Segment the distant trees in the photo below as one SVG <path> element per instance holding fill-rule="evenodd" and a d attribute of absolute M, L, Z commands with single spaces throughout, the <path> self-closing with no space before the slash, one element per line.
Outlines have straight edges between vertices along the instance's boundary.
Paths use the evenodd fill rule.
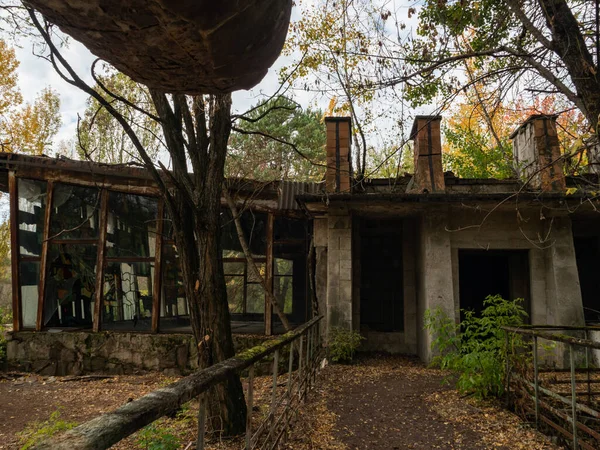
<path fill-rule="evenodd" d="M 50 88 L 44 88 L 32 103 L 23 103 L 22 95 L 18 86 L 18 78 L 17 69 L 19 64 L 14 51 L 5 41 L 0 39 L 0 150 L 7 152 L 16 152 L 39 155 L 49 150 L 61 124 L 60 110 L 60 100 L 58 94 Z"/>
<path fill-rule="evenodd" d="M 324 175 L 325 167 L 325 150 L 326 133 L 322 120 L 324 115 L 322 111 L 310 108 L 304 108 L 286 97 L 277 97 L 266 102 L 256 104 L 237 123 L 229 143 L 229 151 L 226 163 L 227 176 L 236 176 L 263 181 L 284 180 L 309 181 L 320 181 Z"/>

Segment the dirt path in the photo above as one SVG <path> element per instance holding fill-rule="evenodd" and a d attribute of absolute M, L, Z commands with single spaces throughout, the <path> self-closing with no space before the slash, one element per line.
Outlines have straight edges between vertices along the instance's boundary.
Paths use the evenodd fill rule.
<path fill-rule="evenodd" d="M 350 450 L 439 449 L 557 449 L 544 436 L 524 426 L 517 417 L 492 404 L 465 400 L 449 387 L 442 384 L 445 375 L 439 371 L 428 369 L 414 359 L 399 357 L 368 357 L 351 366 L 329 366 L 322 371 L 318 388 L 311 395 L 306 407 L 302 412 L 294 433 L 296 437 L 288 446 L 294 449 L 346 449 Z"/>
<path fill-rule="evenodd" d="M 64 421 L 80 423 L 90 419 L 101 413 L 109 411 L 119 406 L 129 399 L 135 399 L 167 383 L 170 379 L 162 375 L 148 374 L 144 375 L 111 377 L 103 380 L 62 382 L 66 378 L 44 377 L 32 375 L 11 380 L 5 379 L 0 382 L 0 443 L 0 450 L 11 450 L 20 448 L 18 435 L 29 423 L 47 420 L 51 413 L 60 407 L 61 417 Z"/>

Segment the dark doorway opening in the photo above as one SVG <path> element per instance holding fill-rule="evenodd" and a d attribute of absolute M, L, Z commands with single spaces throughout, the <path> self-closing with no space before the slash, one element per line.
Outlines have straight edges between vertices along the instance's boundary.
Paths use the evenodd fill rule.
<path fill-rule="evenodd" d="M 402 249 L 402 222 L 398 220 L 387 220 L 365 219 L 360 222 L 360 264 L 361 269 L 360 302 L 360 320 L 362 329 L 386 332 L 403 331 L 404 327 L 404 315 Z"/>
<path fill-rule="evenodd" d="M 488 295 L 499 295 L 508 300 L 523 298 L 526 311 L 530 314 L 530 295 L 529 272 L 528 251 L 524 250 L 459 250 L 459 283 L 461 318 L 463 320 L 464 316 L 463 310 L 472 310 L 480 314 L 484 307 L 483 302 Z"/>
<path fill-rule="evenodd" d="M 575 237 L 574 242 L 579 279 L 586 323 L 600 323 L 600 278 L 598 270 L 598 264 L 600 260 L 600 239 L 595 236 L 588 236 L 584 237 Z"/>

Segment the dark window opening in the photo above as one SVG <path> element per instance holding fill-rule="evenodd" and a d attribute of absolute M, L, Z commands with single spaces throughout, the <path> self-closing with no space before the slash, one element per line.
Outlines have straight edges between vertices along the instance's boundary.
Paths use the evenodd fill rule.
<path fill-rule="evenodd" d="M 402 221 L 386 220 L 363 220 L 360 224 L 360 260 L 361 274 L 360 297 L 360 320 L 362 329 L 386 332 L 403 331 L 404 327 L 404 311 L 402 251 Z"/>
<path fill-rule="evenodd" d="M 478 314 L 484 309 L 484 301 L 488 296 L 498 295 L 507 300 L 513 300 L 517 298 L 524 299 L 523 307 L 530 314 L 530 298 L 528 252 L 524 250 L 459 250 L 459 281 L 461 320 L 465 319 L 463 310 L 471 310 Z"/>
<path fill-rule="evenodd" d="M 600 323 L 600 276 L 598 276 L 598 263 L 600 256 L 600 238 L 593 236 L 586 237 L 575 237 L 574 241 L 576 256 L 576 260 L 586 323 Z"/>

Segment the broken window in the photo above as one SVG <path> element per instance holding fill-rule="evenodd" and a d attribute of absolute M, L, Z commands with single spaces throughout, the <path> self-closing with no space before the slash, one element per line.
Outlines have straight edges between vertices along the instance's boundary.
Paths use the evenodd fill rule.
<path fill-rule="evenodd" d="M 189 309 L 183 285 L 180 262 L 175 244 L 171 241 L 167 241 L 163 246 L 162 263 L 162 292 L 160 312 L 160 330 L 166 330 L 190 326 L 189 315 Z"/>
<path fill-rule="evenodd" d="M 53 191 L 52 210 L 50 232 L 50 239 L 74 240 L 89 239 L 97 239 L 99 232 L 99 202 L 100 196 L 99 190 L 95 188 L 63 184 L 56 184 Z"/>
<path fill-rule="evenodd" d="M 107 257 L 132 258 L 153 258 L 155 254 L 155 244 L 157 228 L 158 208 L 157 199 L 149 197 L 114 192 L 110 192 L 108 203 L 107 234 Z"/>
<path fill-rule="evenodd" d="M 26 328 L 35 328 L 37 322 L 39 282 L 39 275 L 44 228 L 44 221 L 47 198 L 47 183 L 42 181 L 23 179 L 17 179 L 18 203 L 18 215 L 16 219 L 18 223 L 18 237 L 19 249 L 18 249 L 21 302 L 22 326 Z"/>
<path fill-rule="evenodd" d="M 93 318 L 97 250 L 95 245 L 81 244 L 51 243 L 48 249 L 48 254 L 46 284 L 46 297 L 44 303 L 44 327 L 88 327 L 92 325 Z"/>
<path fill-rule="evenodd" d="M 150 262 L 108 262 L 104 272 L 104 284 L 102 314 L 103 329 L 122 330 L 148 331 L 152 329 L 152 307 L 153 303 L 152 290 L 152 281 L 154 277 L 154 264 Z"/>

